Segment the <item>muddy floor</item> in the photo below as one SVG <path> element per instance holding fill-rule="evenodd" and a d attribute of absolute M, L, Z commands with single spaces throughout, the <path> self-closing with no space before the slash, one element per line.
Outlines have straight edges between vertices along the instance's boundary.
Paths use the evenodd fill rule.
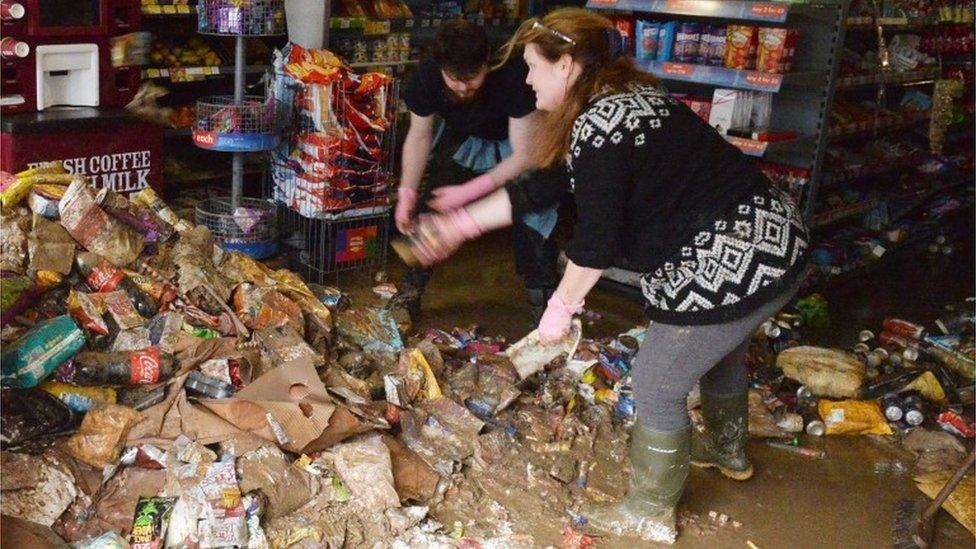
<path fill-rule="evenodd" d="M 744 547 L 749 541 L 759 547 L 879 547 L 891 545 L 891 527 L 899 500 L 923 497 L 911 480 L 912 457 L 879 438 L 853 437 L 825 439 L 827 459 L 817 460 L 786 454 L 753 440 L 749 448 L 757 470 L 752 480 L 742 483 L 727 480 L 714 470 L 692 471 L 681 505 L 683 525 L 677 547 Z M 943 257 L 910 247 L 889 254 L 869 270 L 837 278 L 827 285 L 803 292 L 820 291 L 829 301 L 832 327 L 807 334 L 812 344 L 849 346 L 861 328 L 878 326 L 885 316 L 898 316 L 925 323 L 940 314 L 943 304 L 973 295 L 974 268 L 971 243 L 961 243 L 955 256 Z M 464 247 L 452 260 L 436 269 L 424 302 L 424 315 L 415 328 L 448 328 L 478 320 L 483 334 L 501 334 L 514 341 L 532 328 L 520 281 L 515 274 L 507 233 L 501 232 Z M 513 533 L 530 533 L 537 544 L 559 544 L 568 519 L 562 511 L 547 504 L 547 495 L 534 493 L 517 501 L 508 514 Z M 598 289 L 589 298 L 586 306 L 603 316 L 583 329 L 586 337 L 616 334 L 642 322 L 640 304 Z M 974 537 L 946 513 L 940 513 L 937 524 L 936 547 L 974 547 Z M 342 275 L 330 281 L 351 292 L 354 300 L 373 301 L 370 278 L 358 275 Z M 482 503 L 514 496 L 492 480 L 490 469 L 483 485 L 488 486 Z M 597 547 L 641 547 L 639 540 L 598 538 Z M 395 257 L 389 258 L 387 274 L 394 283 L 402 272 Z M 492 508 L 483 508 L 487 519 Z"/>

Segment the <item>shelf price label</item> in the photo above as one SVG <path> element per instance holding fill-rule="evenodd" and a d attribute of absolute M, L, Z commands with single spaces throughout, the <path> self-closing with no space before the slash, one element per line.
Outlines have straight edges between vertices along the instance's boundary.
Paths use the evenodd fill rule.
<path fill-rule="evenodd" d="M 757 19 L 767 20 L 781 22 L 785 21 L 788 11 L 787 5 L 772 3 L 754 3 L 750 9 L 751 16 Z"/>
<path fill-rule="evenodd" d="M 778 91 L 781 85 L 783 76 L 779 74 L 767 73 L 755 71 L 750 71 L 745 74 L 745 82 L 750 86 L 754 88 L 760 88 L 766 91 Z"/>
<path fill-rule="evenodd" d="M 674 13 L 697 14 L 705 14 L 709 12 L 707 2 L 702 2 L 698 0 L 667 0 L 666 6 L 667 11 Z"/>
<path fill-rule="evenodd" d="M 669 62 L 663 62 L 661 66 L 661 73 L 665 75 L 674 76 L 682 76 L 687 77 L 692 75 L 695 73 L 696 67 L 690 64 Z"/>
<path fill-rule="evenodd" d="M 744 153 L 751 156 L 761 157 L 765 153 L 768 143 L 746 139 L 734 136 L 725 136 L 727 141 L 738 148 Z"/>
<path fill-rule="evenodd" d="M 364 35 L 376 35 L 389 34 L 391 28 L 389 20 L 374 21 L 370 20 L 364 23 L 364 29 L 363 31 Z"/>

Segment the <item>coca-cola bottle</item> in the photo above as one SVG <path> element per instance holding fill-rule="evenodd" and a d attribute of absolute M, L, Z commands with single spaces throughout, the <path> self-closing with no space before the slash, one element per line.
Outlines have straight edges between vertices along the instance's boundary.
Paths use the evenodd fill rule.
<path fill-rule="evenodd" d="M 122 289 L 130 299 L 138 313 L 145 318 L 152 318 L 156 314 L 158 309 L 156 303 L 132 281 L 127 277 L 123 271 L 108 261 L 91 252 L 79 252 L 76 261 L 80 273 L 85 279 L 89 287 L 96 292 L 109 292 Z"/>
<path fill-rule="evenodd" d="M 178 369 L 177 361 L 173 355 L 163 352 L 158 347 L 155 346 L 136 351 L 114 352 L 81 352 L 74 357 L 75 372 L 73 383 L 80 385 L 100 385 L 123 386 L 149 385 L 169 380 Z"/>

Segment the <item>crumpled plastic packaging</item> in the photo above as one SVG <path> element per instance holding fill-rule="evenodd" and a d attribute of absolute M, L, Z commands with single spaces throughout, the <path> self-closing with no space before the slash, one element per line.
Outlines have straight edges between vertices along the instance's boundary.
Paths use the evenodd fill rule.
<path fill-rule="evenodd" d="M 66 446 L 70 454 L 77 459 L 99 469 L 115 463 L 119 457 L 129 431 L 142 417 L 140 413 L 128 407 L 107 403 L 99 403 L 86 414 L 77 433 L 68 440 Z"/>
<path fill-rule="evenodd" d="M 343 483 L 353 494 L 353 502 L 368 512 L 381 512 L 388 508 L 401 506 L 399 497 L 395 489 L 390 453 L 379 434 L 363 436 L 336 446 L 331 450 L 335 457 L 335 468 Z"/>
<path fill-rule="evenodd" d="M 69 186 L 67 191 L 59 204 L 62 225 L 74 239 L 88 250 L 101 256 L 113 264 L 121 267 L 129 265 L 139 257 L 145 245 L 144 238 L 116 220 L 99 208 L 95 201 L 95 195 L 83 177 L 76 177 Z"/>
<path fill-rule="evenodd" d="M 892 431 L 883 412 L 876 401 L 861 401 L 857 400 L 831 401 L 822 398 L 818 403 L 818 411 L 826 426 L 826 435 L 863 435 L 867 434 L 890 435 Z"/>

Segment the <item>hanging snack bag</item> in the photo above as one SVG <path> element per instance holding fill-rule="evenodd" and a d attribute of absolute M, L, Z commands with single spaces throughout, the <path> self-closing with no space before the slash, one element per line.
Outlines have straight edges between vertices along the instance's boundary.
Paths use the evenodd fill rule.
<path fill-rule="evenodd" d="M 657 53 L 660 31 L 660 26 L 658 23 L 639 19 L 636 23 L 636 43 L 635 41 L 636 58 L 642 60 L 653 60 Z"/>
<path fill-rule="evenodd" d="M 659 40 L 658 44 L 657 57 L 658 61 L 671 61 L 677 27 L 677 23 L 673 21 L 660 24 Z"/>
<path fill-rule="evenodd" d="M 725 49 L 725 67 L 730 69 L 743 70 L 747 70 L 752 69 L 755 65 L 755 54 L 757 46 L 757 31 L 756 27 L 744 25 L 727 25 L 727 37 Z"/>

